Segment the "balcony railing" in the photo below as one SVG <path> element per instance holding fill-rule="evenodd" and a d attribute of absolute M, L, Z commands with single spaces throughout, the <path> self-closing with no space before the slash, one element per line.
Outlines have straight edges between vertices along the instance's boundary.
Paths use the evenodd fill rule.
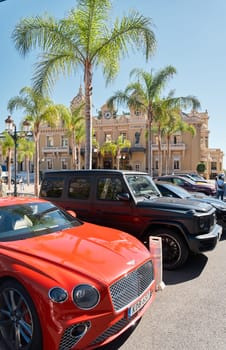
<path fill-rule="evenodd" d="M 56 147 L 50 146 L 46 146 L 48 147 L 43 147 L 42 150 L 43 153 L 51 153 L 55 152 L 59 153 L 63 153 L 67 152 L 67 153 L 69 152 L 69 148 L 68 146 Z"/>
<path fill-rule="evenodd" d="M 170 151 L 185 151 L 186 147 L 187 146 L 183 143 L 179 143 L 175 144 L 170 144 L 169 147 Z M 158 149 L 158 145 L 156 144 L 152 144 L 152 149 L 153 151 L 157 151 Z M 164 151 L 168 150 L 167 149 L 167 145 L 166 144 L 162 144 L 161 146 L 161 150 Z"/>

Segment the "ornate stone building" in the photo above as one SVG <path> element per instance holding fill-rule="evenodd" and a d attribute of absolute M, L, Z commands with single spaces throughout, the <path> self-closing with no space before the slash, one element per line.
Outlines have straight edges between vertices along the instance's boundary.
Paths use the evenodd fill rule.
<path fill-rule="evenodd" d="M 152 175 L 157 176 L 159 172 L 159 157 L 161 156 L 162 164 L 162 173 L 168 173 L 184 171 L 196 171 L 197 165 L 201 162 L 205 163 L 206 167 L 206 171 L 204 175 L 208 178 L 213 178 L 219 173 L 223 171 L 223 153 L 220 148 L 214 149 L 209 147 L 208 111 L 199 113 L 193 112 L 186 114 L 182 112 L 182 117 L 185 122 L 194 126 L 196 130 L 194 137 L 189 133 L 185 133 L 179 131 L 170 137 L 169 148 L 169 155 L 167 152 L 167 140 L 163 138 L 161 144 L 161 154 L 158 148 L 156 135 L 152 134 Z M 121 169 L 132 169 L 138 171 L 147 171 L 147 119 L 146 115 L 136 111 L 119 115 L 108 110 L 107 106 L 103 105 L 98 115 L 93 118 L 93 130 L 95 138 L 99 147 L 106 141 L 116 141 L 120 135 L 131 141 L 131 148 L 121 150 L 119 163 Z M 40 168 L 42 171 L 54 169 L 72 169 L 72 163 L 71 141 L 62 123 L 54 130 L 46 126 L 42 128 L 40 140 Z M 116 168 L 118 160 L 110 154 L 106 154 L 102 156 L 98 147 L 93 147 L 93 168 Z M 71 101 L 71 109 L 83 101 L 82 89 L 80 88 L 78 95 Z M 81 150 L 81 167 L 84 167 L 84 147 Z"/>

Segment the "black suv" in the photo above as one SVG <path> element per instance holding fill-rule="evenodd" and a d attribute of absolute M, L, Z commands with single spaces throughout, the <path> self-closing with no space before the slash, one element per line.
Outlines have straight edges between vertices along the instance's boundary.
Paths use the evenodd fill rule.
<path fill-rule="evenodd" d="M 151 177 L 146 173 L 129 171 L 107 170 L 81 170 L 77 171 L 55 171 L 45 172 L 40 191 L 40 197 L 45 198 L 66 209 L 74 210 L 79 218 L 86 221 L 123 230 L 135 236 L 148 245 L 150 236 L 160 236 L 162 240 L 164 269 L 174 269 L 182 265 L 187 259 L 189 252 L 198 253 L 214 249 L 222 233 L 222 227 L 216 224 L 216 218 L 215 209 L 209 204 L 180 199 L 162 197 Z"/>

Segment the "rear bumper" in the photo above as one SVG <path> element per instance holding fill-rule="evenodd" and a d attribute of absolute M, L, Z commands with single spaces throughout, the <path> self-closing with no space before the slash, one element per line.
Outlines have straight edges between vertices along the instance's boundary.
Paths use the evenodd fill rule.
<path fill-rule="evenodd" d="M 216 224 L 213 229 L 213 230 L 206 234 L 198 235 L 190 238 L 189 245 L 191 251 L 195 253 L 199 253 L 212 250 L 216 247 L 217 243 L 220 239 L 222 234 L 222 226 Z"/>

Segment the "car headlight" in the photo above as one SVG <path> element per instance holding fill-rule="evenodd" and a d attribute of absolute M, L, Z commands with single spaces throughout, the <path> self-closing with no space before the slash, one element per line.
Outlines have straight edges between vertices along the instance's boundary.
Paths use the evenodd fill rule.
<path fill-rule="evenodd" d="M 202 231 L 205 227 L 206 221 L 205 217 L 201 217 L 199 221 L 199 226 Z"/>
<path fill-rule="evenodd" d="M 86 284 L 82 284 L 77 286 L 73 289 L 72 294 L 73 300 L 78 308 L 86 310 L 94 308 L 99 302 L 100 298 L 100 294 L 96 288 L 90 285 Z"/>
<path fill-rule="evenodd" d="M 54 288 L 50 289 L 48 294 L 50 299 L 54 302 L 58 303 L 62 303 L 68 299 L 68 295 L 67 291 L 60 287 L 52 287 Z"/>
<path fill-rule="evenodd" d="M 199 227 L 202 232 L 205 232 L 209 231 L 211 225 L 214 225 L 216 222 L 216 217 L 215 213 L 211 216 L 206 216 L 200 217 L 199 222 Z"/>

